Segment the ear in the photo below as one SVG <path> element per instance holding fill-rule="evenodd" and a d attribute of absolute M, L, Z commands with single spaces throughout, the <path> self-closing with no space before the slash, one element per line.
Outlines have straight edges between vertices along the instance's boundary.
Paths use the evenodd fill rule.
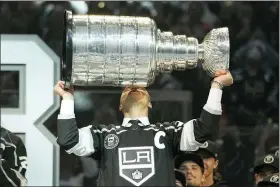
<path fill-rule="evenodd" d="M 119 111 L 122 111 L 123 107 L 121 104 L 119 107 Z"/>
<path fill-rule="evenodd" d="M 216 169 L 217 168 L 219 164 L 219 160 L 215 160 L 214 169 Z"/>
<path fill-rule="evenodd" d="M 254 178 L 256 182 L 258 178 L 258 174 L 254 174 Z"/>
<path fill-rule="evenodd" d="M 152 106 L 151 102 L 149 102 L 148 107 L 148 108 L 152 108 Z"/>

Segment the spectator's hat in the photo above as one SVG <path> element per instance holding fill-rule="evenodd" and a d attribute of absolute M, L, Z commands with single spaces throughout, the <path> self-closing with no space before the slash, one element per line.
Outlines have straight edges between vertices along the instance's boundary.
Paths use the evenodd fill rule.
<path fill-rule="evenodd" d="M 254 167 L 254 173 L 259 173 L 264 167 L 269 166 L 267 167 L 271 167 L 276 170 L 274 171 L 277 172 L 279 171 L 279 158 L 273 154 L 269 154 L 267 155 L 266 155 L 256 160 Z"/>
<path fill-rule="evenodd" d="M 179 155 L 174 158 L 174 164 L 176 169 L 180 169 L 178 168 L 180 167 L 182 163 L 190 161 L 196 163 L 201 169 L 203 173 L 204 171 L 204 164 L 202 159 L 199 155 L 194 153 L 187 152 L 183 154 L 181 154 Z"/>
<path fill-rule="evenodd" d="M 201 159 L 213 158 L 217 159 L 218 155 L 218 147 L 216 143 L 212 141 L 206 141 L 195 153 L 201 156 L 203 158 Z"/>

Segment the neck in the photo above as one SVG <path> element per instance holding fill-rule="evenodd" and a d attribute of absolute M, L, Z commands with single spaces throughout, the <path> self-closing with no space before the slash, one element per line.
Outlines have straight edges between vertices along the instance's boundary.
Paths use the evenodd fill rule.
<path fill-rule="evenodd" d="M 128 113 L 124 113 L 124 117 L 127 118 L 136 119 L 142 117 L 148 117 L 148 110 L 143 110 L 131 109 Z"/>
<path fill-rule="evenodd" d="M 214 184 L 213 173 L 212 173 L 207 177 L 206 177 L 203 183 L 203 186 L 210 186 Z"/>

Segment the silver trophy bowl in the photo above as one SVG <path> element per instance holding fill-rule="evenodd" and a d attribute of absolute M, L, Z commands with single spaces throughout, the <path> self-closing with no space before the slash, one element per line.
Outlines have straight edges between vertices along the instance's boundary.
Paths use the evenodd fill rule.
<path fill-rule="evenodd" d="M 63 52 L 62 69 L 62 78 L 68 87 L 71 85 L 82 86 L 103 86 L 124 87 L 129 86 L 146 87 L 152 84 L 159 73 L 169 73 L 174 70 L 180 71 L 195 68 L 198 63 L 202 63 L 202 67 L 209 75 L 213 77 L 218 69 L 229 69 L 229 53 L 230 49 L 228 28 L 222 28 L 214 29 L 206 35 L 203 42 L 199 44 L 197 39 L 183 35 L 174 35 L 170 32 L 161 32 L 152 19 L 144 17 L 110 16 L 84 15 L 72 15 L 72 11 L 65 11 L 64 24 Z"/>

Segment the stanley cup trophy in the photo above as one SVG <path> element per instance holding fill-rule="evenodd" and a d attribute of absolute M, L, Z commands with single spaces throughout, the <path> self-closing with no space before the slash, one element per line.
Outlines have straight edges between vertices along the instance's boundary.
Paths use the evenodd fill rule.
<path fill-rule="evenodd" d="M 84 15 L 72 15 L 72 11 L 65 11 L 64 24 L 63 52 L 62 71 L 62 80 L 65 81 L 67 88 L 71 85 L 82 86 L 107 86 L 122 87 L 129 86 L 146 87 L 152 84 L 159 73 L 169 73 L 175 70 L 181 71 L 187 69 L 191 69 L 196 67 L 198 62 L 202 64 L 203 69 L 212 77 L 215 75 L 216 70 L 229 68 L 229 50 L 230 50 L 228 29 L 224 28 L 214 29 L 205 36 L 203 43 L 199 44 L 197 39 L 183 35 L 174 35 L 170 32 L 161 32 L 152 19 L 144 17 L 108 16 Z"/>

